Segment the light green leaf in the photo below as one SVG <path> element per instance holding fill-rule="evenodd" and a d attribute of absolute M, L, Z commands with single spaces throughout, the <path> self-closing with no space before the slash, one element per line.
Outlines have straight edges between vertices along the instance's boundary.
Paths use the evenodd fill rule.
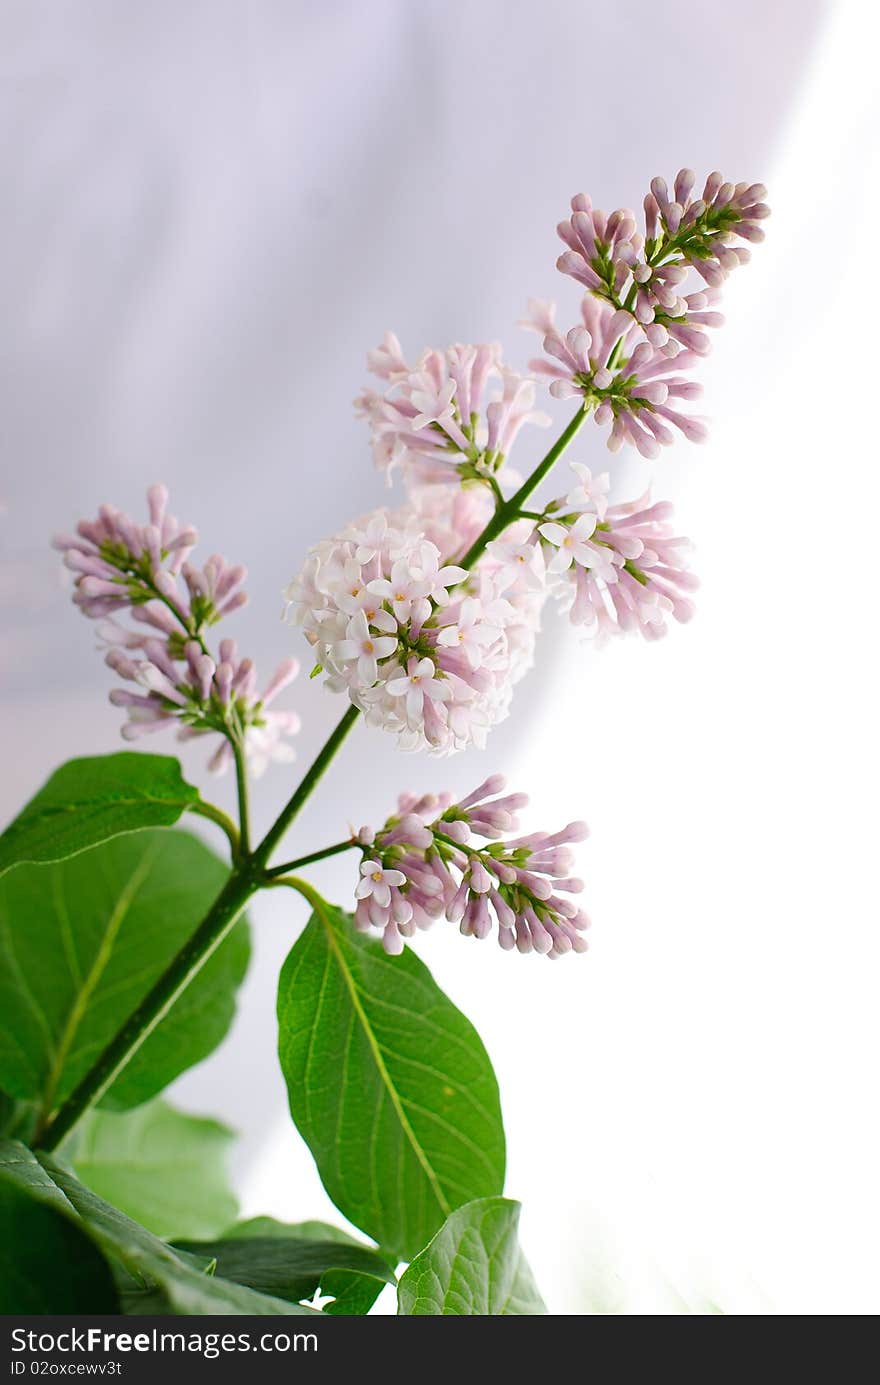
<path fill-rule="evenodd" d="M 547 1313 L 517 1239 L 520 1203 L 501 1198 L 479 1199 L 455 1211 L 423 1252 L 414 1259 L 401 1278 L 398 1293 L 400 1315 L 541 1315 Z"/>
<path fill-rule="evenodd" d="M 49 1156 L 31 1151 L 17 1141 L 1 1140 L 0 1145 L 0 1178 L 11 1180 L 30 1197 L 69 1216 L 73 1211 L 79 1219 L 77 1224 L 104 1253 L 119 1261 L 129 1277 L 123 1279 L 149 1306 L 149 1310 L 182 1314 L 309 1315 L 311 1310 L 254 1291 L 208 1273 L 190 1256 L 176 1251 L 83 1186 L 72 1173 Z"/>
<path fill-rule="evenodd" d="M 292 1116 L 313 1154 L 327 1192 L 346 1217 L 391 1252 L 406 1260 L 424 1246 L 454 1208 L 474 1198 L 501 1192 L 504 1174 L 504 1139 L 497 1085 L 488 1056 L 474 1028 L 439 989 L 427 969 L 410 950 L 390 958 L 379 944 L 356 933 L 347 915 L 328 906 L 312 918 L 286 960 L 279 983 L 280 1062 L 287 1082 Z"/>
<path fill-rule="evenodd" d="M 77 1224 L 74 1218 L 56 1207 L 36 1200 L 19 1184 L 0 1171 L 0 1314 L 111 1314 L 119 1312 L 119 1301 L 110 1267 L 101 1252 Z"/>
<path fill-rule="evenodd" d="M 219 1235 L 237 1213 L 237 1201 L 227 1181 L 226 1163 L 234 1135 L 229 1128 L 212 1119 L 185 1114 L 159 1099 L 126 1113 L 90 1112 L 78 1125 L 63 1151 L 79 1177 L 90 1189 L 162 1238 L 207 1238 Z"/>
<path fill-rule="evenodd" d="M 298 1239 L 294 1236 L 279 1234 L 277 1223 L 272 1235 L 261 1237 L 235 1236 L 215 1241 L 177 1241 L 176 1245 L 183 1250 L 216 1261 L 216 1272 L 223 1277 L 252 1288 L 293 1302 L 311 1298 L 318 1292 L 336 1297 L 338 1290 L 349 1302 L 365 1302 L 368 1307 L 355 1309 L 348 1307 L 337 1311 L 366 1312 L 385 1284 L 396 1282 L 392 1269 L 377 1252 L 366 1247 L 335 1240 Z"/>
<path fill-rule="evenodd" d="M 56 771 L 0 837 L 0 874 L 18 864 L 60 861 L 118 835 L 146 828 L 173 825 L 187 808 L 199 801 L 199 791 L 183 779 L 179 762 L 173 757 L 129 752 L 70 760 Z"/>
<path fill-rule="evenodd" d="M 64 1100 L 197 926 L 227 878 L 227 868 L 196 838 L 177 830 L 153 830 L 122 836 L 55 865 L 24 865 L 0 879 L 0 1008 L 5 1020 L 0 1032 L 0 1085 L 14 1098 L 37 1101 L 44 1117 Z M 163 1021 L 138 1050 L 101 1103 L 115 1109 L 137 1105 L 155 1095 L 181 1072 L 207 1056 L 223 1038 L 234 1016 L 235 992 L 245 973 L 249 955 L 248 927 L 242 920 L 220 946 Z"/>

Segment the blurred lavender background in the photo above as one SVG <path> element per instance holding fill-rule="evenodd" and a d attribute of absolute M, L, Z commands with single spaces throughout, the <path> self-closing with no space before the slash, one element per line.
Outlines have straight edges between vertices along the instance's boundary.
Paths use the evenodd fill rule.
<path fill-rule="evenodd" d="M 63 757 L 117 748 L 119 720 L 91 628 L 74 612 L 48 536 L 106 500 L 137 511 L 150 481 L 165 480 L 176 512 L 199 527 L 203 548 L 249 564 L 251 603 L 233 631 L 265 671 L 300 642 L 280 621 L 280 593 L 310 543 L 386 498 L 350 403 L 362 380 L 364 351 L 392 326 L 407 348 L 500 337 L 514 363 L 526 362 L 532 342 L 513 328 L 528 295 L 557 296 L 574 313 L 575 287 L 555 274 L 555 224 L 580 189 L 605 206 L 638 205 L 650 177 L 685 165 L 770 184 L 770 242 L 728 290 L 730 324 L 704 374 L 718 441 L 700 452 L 683 443 L 656 465 L 657 491 L 679 499 L 708 581 L 699 622 L 657 650 L 636 646 L 598 658 L 552 621 L 535 671 L 485 753 L 445 762 L 406 758 L 362 727 L 289 841 L 292 852 L 336 840 L 348 822 L 382 821 L 400 787 L 469 788 L 491 767 L 535 793 L 535 827 L 586 815 L 596 830 L 583 855 L 597 936 L 594 955 L 554 967 L 439 934 L 419 943 L 423 955 L 484 1035 L 500 1074 L 511 1147 L 510 1193 L 525 1200 L 525 1243 L 554 1312 L 663 1312 L 720 1298 L 729 1311 L 858 1311 L 858 1249 L 838 1241 L 840 1203 L 820 1195 L 807 1233 L 801 1215 L 823 1169 L 842 1177 L 841 1142 L 869 1157 L 837 1074 L 846 1069 L 857 1093 L 864 1034 L 816 1036 L 828 972 L 797 976 L 825 921 L 816 880 L 790 885 L 816 844 L 789 828 L 808 807 L 840 803 L 830 708 L 862 680 L 815 681 L 826 611 L 789 577 L 784 594 L 761 585 L 786 506 L 802 501 L 795 552 L 804 561 L 824 518 L 824 479 L 833 464 L 802 419 L 808 475 L 790 470 L 791 431 L 771 429 L 791 397 L 793 355 L 808 369 L 830 342 L 810 299 L 810 275 L 842 202 L 869 227 L 861 174 L 870 129 L 869 6 L 741 0 L 734 14 L 678 1 L 612 8 L 571 0 L 300 2 L 13 3 L 0 3 L 0 166 L 6 210 L 1 229 L 0 674 L 4 820 Z M 254 908 L 256 955 L 233 1038 L 176 1088 L 179 1103 L 221 1115 L 244 1132 L 235 1175 L 247 1209 L 292 1216 L 331 1214 L 309 1159 L 290 1129 L 274 1052 L 274 978 L 304 915 L 295 899 L 263 899 Z M 306 763 L 343 707 L 305 678 L 287 696 L 303 715 L 300 760 Z M 288 770 L 273 769 L 256 793 L 258 822 L 267 824 L 291 788 Z M 343 901 L 352 887 L 349 864 L 329 862 L 315 878 Z M 643 488 L 649 469 L 630 460 L 614 466 L 619 498 Z M 607 454 L 594 430 L 572 455 L 601 467 Z M 840 976 L 841 1024 L 854 1023 L 850 971 Z M 827 896 L 840 902 L 844 878 L 828 865 Z M 835 1132 L 812 1163 L 816 1121 Z M 782 608 L 799 606 L 786 644 Z M 801 784 L 804 755 L 824 768 Z M 820 1245 L 824 1279 L 803 1253 Z M 847 962 L 857 974 L 864 958 L 855 940 Z M 798 368 L 797 388 L 825 387 Z M 204 783 L 198 751 L 185 764 Z"/>

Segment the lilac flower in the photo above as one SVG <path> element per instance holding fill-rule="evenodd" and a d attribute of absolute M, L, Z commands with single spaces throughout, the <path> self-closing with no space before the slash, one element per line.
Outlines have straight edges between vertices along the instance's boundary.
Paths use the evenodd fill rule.
<path fill-rule="evenodd" d="M 529 542 L 521 542 L 516 537 L 509 539 L 493 540 L 487 550 L 490 559 L 498 563 L 499 579 L 504 586 L 517 585 L 523 593 L 542 596 L 546 589 L 546 571 L 541 548 Z"/>
<path fill-rule="evenodd" d="M 717 171 L 710 173 L 699 197 L 693 197 L 695 178 L 691 170 L 683 169 L 677 174 L 671 198 L 664 179 L 657 177 L 652 180 L 650 195 L 644 200 L 649 252 L 677 253 L 713 286 L 720 284 L 731 270 L 749 260 L 748 248 L 734 244 L 738 238 L 754 244 L 764 240 L 764 233 L 760 222 L 771 214 L 765 202 L 766 190 L 763 184 L 729 183 Z"/>
<path fill-rule="evenodd" d="M 582 892 L 583 882 L 571 874 L 574 862 L 569 846 L 588 835 L 584 823 L 572 823 L 555 834 L 537 833 L 519 837 L 517 813 L 529 802 L 524 794 L 506 794 L 504 777 L 495 774 L 456 804 L 450 795 L 400 796 L 397 812 L 377 831 L 363 827 L 355 838 L 363 853 L 355 914 L 355 925 L 363 931 L 380 930 L 386 951 L 397 954 L 418 929 L 427 929 L 441 917 L 458 924 L 462 934 L 483 939 L 496 929 L 500 947 L 555 957 L 586 950 L 587 917 L 569 896 Z"/>
<path fill-rule="evenodd" d="M 606 472 L 594 477 L 588 467 L 578 463 L 571 463 L 570 467 L 577 479 L 576 484 L 565 498 L 565 504 L 573 510 L 589 510 L 595 512 L 598 521 L 604 519 L 608 503 L 607 497 L 610 487 L 610 475 Z"/>
<path fill-rule="evenodd" d="M 101 505 L 96 519 L 79 521 L 74 535 L 58 535 L 52 545 L 62 551 L 64 564 L 76 574 L 74 601 L 91 619 L 114 615 L 158 597 L 174 607 L 189 617 L 188 602 L 177 593 L 177 575 L 197 540 L 196 530 L 189 526 L 182 526 L 167 511 L 168 492 L 164 486 L 155 485 L 147 493 L 150 521 L 139 525 L 113 506 Z M 214 612 L 206 611 L 203 619 L 208 620 Z"/>
<path fill-rule="evenodd" d="M 220 771 L 233 761 L 233 744 L 241 747 L 258 776 L 271 760 L 290 761 L 294 753 L 284 738 L 300 729 L 294 712 L 269 710 L 270 703 L 297 674 L 296 660 L 284 660 L 261 695 L 257 691 L 257 676 L 251 659 L 238 659 L 234 640 L 221 640 L 217 657 L 212 656 L 204 639 L 209 628 L 245 603 L 245 569 L 213 554 L 199 570 L 187 560 L 197 537 L 194 528 L 180 525 L 167 511 L 168 492 L 162 485 L 148 490 L 149 521 L 141 526 L 111 506 L 102 506 L 96 520 L 79 522 L 74 536 L 61 536 L 53 542 L 63 551 L 65 565 L 76 574 L 73 600 L 87 616 L 101 620 L 97 631 L 107 649 L 106 662 L 121 678 L 136 685 L 137 692 L 123 687 L 110 692 L 110 701 L 128 712 L 122 735 L 129 740 L 176 726 L 180 740 L 215 733 L 222 738 L 208 765 Z M 120 622 L 127 614 L 136 628 Z"/>
<path fill-rule="evenodd" d="M 502 365 L 498 344 L 455 345 L 442 352 L 429 349 L 413 366 L 404 362 L 398 340 L 389 332 L 380 347 L 368 354 L 368 368 L 388 386 L 383 394 L 367 388 L 356 401 L 356 409 L 370 424 L 375 462 L 389 476 L 399 466 L 410 485 L 475 480 L 486 484 L 498 474 L 521 428 L 528 423 L 544 425 L 550 420 L 534 409 L 535 383 Z"/>
<path fill-rule="evenodd" d="M 574 564 L 601 573 L 606 580 L 616 580 L 615 575 L 608 570 L 613 567 L 612 556 L 605 545 L 591 541 L 598 521 L 595 514 L 582 513 L 568 523 L 550 522 L 539 525 L 538 531 L 545 542 L 556 550 L 547 565 L 548 574 L 554 575 L 566 572 Z"/>
<path fill-rule="evenodd" d="M 723 317 L 712 309 L 717 290 L 731 270 L 749 259 L 749 249 L 735 242 L 763 240 L 760 222 L 769 214 L 763 184 L 727 184 L 720 173 L 710 173 L 700 197 L 694 198 L 695 175 L 685 168 L 678 173 L 671 195 L 663 178 L 653 178 L 650 192 L 644 199 L 645 233 L 638 232 L 634 213 L 623 208 L 606 216 L 582 193 L 572 199 L 572 216 L 557 228 L 567 248 L 557 262 L 557 268 L 580 283 L 594 296 L 633 317 L 653 346 L 704 354 L 710 349 L 705 330 L 722 325 Z M 689 269 L 695 269 L 709 287 L 707 292 L 685 292 Z"/>
<path fill-rule="evenodd" d="M 404 673 L 387 681 L 386 690 L 391 697 L 405 699 L 406 717 L 410 725 L 428 720 L 425 703 L 445 702 L 452 696 L 449 683 L 435 676 L 437 669 L 430 658 L 413 656 L 408 658 Z"/>
<path fill-rule="evenodd" d="M 312 549 L 286 593 L 288 620 L 301 626 L 331 691 L 345 691 L 370 724 L 394 733 L 403 749 L 427 748 L 441 754 L 484 743 L 489 730 L 507 714 L 514 684 L 530 664 L 546 586 L 494 553 L 487 554 L 472 573 L 447 560 L 450 555 L 435 542 L 460 545 L 484 528 L 486 511 L 480 505 L 470 512 L 465 492 L 439 487 L 419 492 L 399 511 L 380 511 Z M 457 533 L 454 520 L 460 514 L 466 527 Z M 541 558 L 532 551 L 536 571 Z"/>
<path fill-rule="evenodd" d="M 695 353 L 685 350 L 672 359 L 643 339 L 629 315 L 586 295 L 580 307 L 584 326 L 573 328 L 563 337 L 554 324 L 554 304 L 532 302 L 531 328 L 543 333 L 543 348 L 553 360 L 533 359 L 529 368 L 551 379 L 550 392 L 557 398 L 582 397 L 585 408 L 592 408 L 597 424 L 611 423 L 607 447 L 615 452 L 625 443 L 632 444 L 644 457 L 653 458 L 675 439 L 670 428 L 676 428 L 692 441 L 703 442 L 707 435 L 705 424 L 675 407 L 676 403 L 699 397 L 701 387 L 681 373 L 696 361 Z"/>
<path fill-rule="evenodd" d="M 688 569 L 689 541 L 676 535 L 670 522 L 674 508 L 666 501 L 651 505 L 649 495 L 635 502 L 608 507 L 600 520 L 594 501 L 582 495 L 578 509 L 572 510 L 569 497 L 547 507 L 551 518 L 537 526 L 532 541 L 541 544 L 549 554 L 547 569 L 555 594 L 569 614 L 572 622 L 598 638 L 637 630 L 650 641 L 665 634 L 667 616 L 683 623 L 692 617 L 694 608 L 690 596 L 699 583 Z"/>
<path fill-rule="evenodd" d="M 356 658 L 358 678 L 365 683 L 374 683 L 378 678 L 378 661 L 396 652 L 398 640 L 390 635 L 376 635 L 369 627 L 366 612 L 362 607 L 348 624 L 345 639 L 334 644 L 334 655 L 341 664 Z M 388 614 L 377 610 L 373 617 L 373 624 L 380 630 L 379 617 Z M 394 629 L 393 618 L 389 618 L 387 624 Z"/>

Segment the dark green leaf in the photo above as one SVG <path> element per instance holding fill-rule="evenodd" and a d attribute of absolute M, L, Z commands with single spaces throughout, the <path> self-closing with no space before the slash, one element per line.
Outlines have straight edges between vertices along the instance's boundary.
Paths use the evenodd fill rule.
<path fill-rule="evenodd" d="M 287 1082 L 292 1116 L 311 1150 L 328 1193 L 348 1219 L 401 1259 L 411 1258 L 426 1243 L 453 1209 L 474 1198 L 501 1192 L 504 1174 L 504 1139 L 497 1085 L 490 1062 L 476 1031 L 436 985 L 427 969 L 410 950 L 392 959 L 378 943 L 355 932 L 347 915 L 329 907 L 313 917 L 286 960 L 279 983 L 280 1061 Z"/>
<path fill-rule="evenodd" d="M 153 830 L 120 837 L 56 865 L 20 866 L 0 880 L 0 1011 L 5 1019 L 0 1034 L 0 1084 L 14 1097 L 38 1101 L 44 1116 L 64 1100 L 197 926 L 227 878 L 226 868 L 199 840 L 181 831 Z M 235 991 L 246 970 L 249 953 L 247 925 L 240 922 L 120 1075 L 102 1103 L 116 1109 L 137 1105 L 153 1096 L 185 1069 L 206 1057 L 223 1038 L 233 1018 Z"/>
<path fill-rule="evenodd" d="M 35 1103 L 19 1100 L 0 1090 L 0 1137 L 17 1138 L 27 1138 L 34 1125 L 36 1117 Z"/>
<path fill-rule="evenodd" d="M 373 1250 L 373 1246 L 366 1246 L 347 1232 L 328 1223 L 317 1220 L 311 1220 L 295 1223 L 283 1223 L 267 1216 L 258 1216 L 234 1224 L 225 1231 L 223 1239 L 246 1239 L 272 1237 L 286 1237 L 299 1240 L 316 1241 L 333 1241 L 366 1249 Z"/>
<path fill-rule="evenodd" d="M 384 1284 L 396 1282 L 393 1271 L 377 1252 L 364 1247 L 335 1240 L 323 1241 L 280 1235 L 276 1232 L 266 1237 L 233 1237 L 216 1241 L 178 1241 L 176 1246 L 189 1252 L 215 1260 L 218 1275 L 262 1292 L 295 1302 L 313 1297 L 319 1290 L 325 1295 L 340 1293 L 347 1300 L 372 1304 Z M 345 1308 L 336 1311 L 355 1312 L 367 1309 Z"/>
<path fill-rule="evenodd" d="M 215 1120 L 182 1113 L 159 1099 L 126 1113 L 91 1112 L 80 1122 L 63 1152 L 81 1179 L 90 1189 L 160 1237 L 209 1237 L 219 1235 L 237 1213 L 237 1201 L 227 1181 L 226 1164 L 234 1133 Z"/>
<path fill-rule="evenodd" d="M 211 1261 L 197 1260 L 173 1249 L 90 1191 L 67 1169 L 47 1155 L 35 1153 L 16 1141 L 4 1140 L 0 1142 L 0 1178 L 5 1177 L 38 1202 L 69 1215 L 73 1211 L 80 1218 L 78 1225 L 105 1254 L 120 1262 L 129 1279 L 123 1279 L 133 1295 L 150 1304 L 152 1310 L 182 1314 L 306 1315 L 312 1310 L 270 1297 L 205 1272 L 204 1266 L 211 1267 Z"/>
<path fill-rule="evenodd" d="M 375 1302 L 384 1285 L 381 1280 L 346 1270 L 333 1269 L 325 1272 L 321 1282 L 321 1293 L 330 1296 L 330 1301 L 324 1304 L 322 1311 L 328 1315 L 367 1315 Z"/>
<path fill-rule="evenodd" d="M 21 862 L 34 863 L 60 861 L 118 835 L 145 828 L 173 825 L 188 807 L 199 800 L 198 790 L 184 781 L 178 761 L 172 757 L 121 751 L 115 754 L 70 760 L 56 771 L 0 837 L 0 874 Z"/>
<path fill-rule="evenodd" d="M 520 1204 L 503 1198 L 479 1199 L 455 1211 L 424 1251 L 415 1258 L 401 1278 L 398 1293 L 400 1315 L 541 1315 L 547 1313 L 517 1239 Z"/>
<path fill-rule="evenodd" d="M 77 1224 L 74 1217 L 55 1207 L 33 1199 L 24 1188 L 0 1171 L 0 1314 L 112 1314 L 119 1311 L 119 1302 L 109 1264 L 101 1252 Z"/>
<path fill-rule="evenodd" d="M 322 1312 L 333 1315 L 363 1315 L 368 1313 L 383 1286 L 381 1279 L 343 1269 L 326 1270 L 321 1281 L 321 1293 L 331 1297 L 332 1301 L 324 1304 Z M 313 1220 L 292 1224 L 281 1223 L 263 1215 L 238 1223 L 225 1232 L 225 1238 L 289 1237 L 302 1241 L 331 1241 L 372 1251 L 374 1247 L 367 1247 L 343 1230 L 325 1222 Z"/>

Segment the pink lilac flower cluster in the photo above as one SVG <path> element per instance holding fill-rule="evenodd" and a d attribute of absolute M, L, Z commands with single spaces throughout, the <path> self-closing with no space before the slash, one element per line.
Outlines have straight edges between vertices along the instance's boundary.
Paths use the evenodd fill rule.
<path fill-rule="evenodd" d="M 465 480 L 492 481 L 498 474 L 521 428 L 528 423 L 547 425 L 550 418 L 534 409 L 536 383 L 503 365 L 499 344 L 453 345 L 445 351 L 427 350 L 414 365 L 406 363 L 397 337 L 388 332 L 381 346 L 367 354 L 368 369 L 386 385 L 382 392 L 366 388 L 356 401 L 356 410 L 369 422 L 376 464 L 390 477 L 396 467 L 401 468 L 409 484 L 454 483 Z"/>
<path fill-rule="evenodd" d="M 582 397 L 585 407 L 592 407 L 597 424 L 611 423 L 607 446 L 614 453 L 628 442 L 649 460 L 674 441 L 673 427 L 694 443 L 707 439 L 706 424 L 675 407 L 680 402 L 700 397 L 702 387 L 682 373 L 694 365 L 698 355 L 692 350 L 681 351 L 673 360 L 646 341 L 628 313 L 586 295 L 580 304 L 583 326 L 570 329 L 563 337 L 555 325 L 555 304 L 539 300 L 529 300 L 529 317 L 523 324 L 541 335 L 544 349 L 553 360 L 534 359 L 529 367 L 551 380 L 550 391 L 556 398 Z"/>
<path fill-rule="evenodd" d="M 621 208 L 608 216 L 593 207 L 589 197 L 580 193 L 571 200 L 571 218 L 559 224 L 558 233 L 567 248 L 557 262 L 557 268 L 615 307 L 625 304 L 656 347 L 665 346 L 670 338 L 685 346 L 694 346 L 696 337 L 689 332 L 678 335 L 691 307 L 679 293 L 689 268 L 693 268 L 711 288 L 719 288 L 731 270 L 749 260 L 748 247 L 736 244 L 740 240 L 759 242 L 765 236 L 759 223 L 769 215 L 764 185 L 726 182 L 718 171 L 710 174 L 699 197 L 694 197 L 695 174 L 686 168 L 677 174 L 671 196 L 663 178 L 655 177 L 644 200 L 645 234 L 637 233 L 634 213 Z M 698 331 L 721 323 L 712 321 L 701 324 L 697 317 Z M 693 310 L 702 313 L 703 304 Z"/>
<path fill-rule="evenodd" d="M 236 745 L 246 754 L 256 775 L 262 773 L 271 760 L 290 761 L 294 752 L 285 739 L 300 728 L 294 712 L 268 709 L 276 696 L 297 675 L 297 660 L 284 660 L 260 693 L 252 660 L 238 657 L 235 640 L 222 639 L 216 657 L 211 654 L 204 639 L 210 627 L 245 604 L 245 569 L 212 554 L 200 570 L 187 561 L 198 537 L 194 528 L 180 525 L 167 509 L 168 491 L 159 484 L 148 491 L 149 522 L 141 525 L 110 505 L 101 506 L 96 519 L 79 521 L 75 534 L 55 537 L 54 546 L 63 552 L 65 565 L 76 575 L 73 599 L 85 615 L 99 621 L 98 633 L 107 649 L 105 660 L 112 670 L 139 690 L 114 689 L 109 696 L 113 705 L 127 709 L 128 720 L 121 731 L 127 741 L 177 725 L 179 740 L 216 734 L 222 737 L 208 764 L 221 771 L 232 761 Z M 134 625 L 120 622 L 127 615 Z"/>
<path fill-rule="evenodd" d="M 355 838 L 362 851 L 354 924 L 362 931 L 380 930 L 386 951 L 397 954 L 418 929 L 429 929 L 441 916 L 458 925 L 463 935 L 484 939 L 495 929 L 502 949 L 534 952 L 553 958 L 588 949 L 583 934 L 590 920 L 568 896 L 581 893 L 583 881 L 571 875 L 574 860 L 568 846 L 587 837 L 586 825 L 576 821 L 558 832 L 511 836 L 520 830 L 516 814 L 529 802 L 524 794 L 504 794 L 504 777 L 495 774 L 456 804 L 450 795 L 400 796 L 398 810 L 378 832 L 364 826 Z"/>
<path fill-rule="evenodd" d="M 488 559 L 471 572 L 447 560 L 447 554 L 430 535 L 446 544 L 483 527 L 481 503 L 469 511 L 451 490 L 448 504 L 440 509 L 434 492 L 423 515 L 416 497 L 398 511 L 379 510 L 311 549 L 303 567 L 286 592 L 288 620 L 301 626 L 331 691 L 345 691 L 370 724 L 393 732 L 403 749 L 448 753 L 471 745 L 484 746 L 488 730 L 507 715 L 514 684 L 530 665 L 541 608 L 520 581 L 518 572 L 507 572 L 500 563 Z M 453 526 L 456 514 L 466 528 L 457 534 Z"/>
<path fill-rule="evenodd" d="M 727 183 L 719 172 L 710 174 L 699 197 L 694 197 L 695 175 L 685 168 L 676 177 L 671 195 L 663 178 L 655 178 L 644 201 L 645 234 L 637 231 L 635 213 L 621 208 L 606 216 L 582 193 L 571 200 L 571 216 L 557 228 L 566 248 L 556 267 L 588 289 L 582 312 L 584 325 L 561 334 L 553 323 L 553 305 L 533 301 L 527 326 L 538 332 L 553 363 L 532 361 L 530 369 L 552 377 L 551 391 L 559 398 L 579 394 L 600 424 L 611 423 L 609 445 L 613 451 L 626 441 L 648 457 L 673 440 L 668 423 L 696 442 L 705 439 L 705 426 L 670 405 L 670 401 L 698 398 L 699 387 L 682 376 L 710 349 L 708 330 L 723 325 L 723 316 L 713 309 L 728 272 L 749 259 L 749 249 L 739 241 L 757 242 L 764 238 L 760 222 L 769 214 L 763 184 Z M 703 286 L 687 289 L 691 270 L 703 279 Z"/>
<path fill-rule="evenodd" d="M 688 621 L 697 580 L 688 569 L 690 544 L 674 530 L 671 506 L 645 497 L 608 507 L 608 479 L 576 467 L 580 482 L 569 495 L 543 508 L 505 513 L 498 471 L 520 426 L 535 421 L 533 381 L 508 372 L 495 345 L 459 346 L 426 352 L 413 366 L 391 333 L 368 357 L 369 368 L 386 385 L 385 392 L 365 391 L 357 405 L 370 422 L 376 460 L 389 474 L 399 466 L 408 498 L 400 508 L 379 510 L 313 549 L 287 593 L 290 620 L 302 626 L 330 689 L 345 691 L 369 723 L 393 731 L 404 748 L 446 752 L 484 743 L 488 730 L 507 714 L 514 684 L 531 665 L 545 599 L 554 595 L 576 625 L 597 637 L 633 631 L 653 640 L 666 632 L 668 620 Z M 712 173 L 697 198 L 693 173 L 682 169 L 671 192 L 656 178 L 645 202 L 645 233 L 637 231 L 635 214 L 620 209 L 607 217 L 579 194 L 559 232 L 567 247 L 557 267 L 586 286 L 579 324 L 564 334 L 556 327 L 554 304 L 532 299 L 527 326 L 539 333 L 548 358 L 530 362 L 558 399 L 575 398 L 607 428 L 612 453 L 627 443 L 652 459 L 680 433 L 695 443 L 706 439 L 706 425 L 686 409 L 702 392 L 689 373 L 709 347 L 708 332 L 723 320 L 712 308 L 725 275 L 749 256 L 741 242 L 759 240 L 766 209 L 760 184 L 730 184 Z M 472 564 L 470 549 L 495 516 L 494 537 Z M 692 269 L 703 277 L 699 289 L 685 283 Z"/>
<path fill-rule="evenodd" d="M 571 621 L 601 640 L 611 634 L 638 632 L 650 641 L 667 633 L 667 616 L 684 623 L 692 617 L 694 608 L 689 595 L 698 587 L 698 580 L 688 569 L 691 542 L 677 535 L 671 522 L 673 507 L 667 502 L 651 503 L 649 495 L 628 504 L 607 505 L 608 475 L 593 478 L 588 468 L 573 464 L 578 483 L 567 496 L 547 506 L 547 519 L 535 527 L 531 542 L 541 548 L 545 557 L 548 586 L 569 613 Z"/>

